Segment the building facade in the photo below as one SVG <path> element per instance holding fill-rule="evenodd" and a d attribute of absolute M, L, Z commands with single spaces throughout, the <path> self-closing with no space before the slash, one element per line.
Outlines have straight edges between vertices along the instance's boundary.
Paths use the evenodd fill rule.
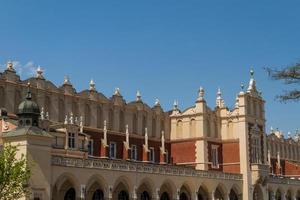
<path fill-rule="evenodd" d="M 184 110 L 180 110 L 175 100 L 172 111 L 164 111 L 157 99 L 152 107 L 143 102 L 141 94 L 137 92 L 136 99 L 131 102 L 125 102 L 118 87 L 110 98 L 97 91 L 93 79 L 89 85 L 89 89 L 77 93 L 67 76 L 62 85 L 58 87 L 44 78 L 42 69 L 38 68 L 35 77 L 23 80 L 17 75 L 12 63 L 8 61 L 6 70 L 0 74 L 0 144 L 10 143 L 18 146 L 20 154 L 24 154 L 32 165 L 32 173 L 30 185 L 32 191 L 30 199 L 40 200 L 45 199 L 89 199 L 95 200 L 102 199 L 136 199 L 147 200 L 151 199 L 172 200 L 248 200 L 273 199 L 291 200 L 300 199 L 300 144 L 298 132 L 285 138 L 281 132 L 275 129 L 266 134 L 264 102 L 261 93 L 257 90 L 253 70 L 251 74 L 249 84 L 245 89 L 243 85 L 236 96 L 235 106 L 229 109 L 223 100 L 221 90 L 217 90 L 216 105 L 214 109 L 208 107 L 205 98 L 205 90 L 200 87 L 194 105 Z"/>

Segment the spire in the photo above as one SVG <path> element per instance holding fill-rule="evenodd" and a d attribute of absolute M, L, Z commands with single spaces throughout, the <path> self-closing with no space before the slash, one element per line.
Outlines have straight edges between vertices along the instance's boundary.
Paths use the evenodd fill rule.
<path fill-rule="evenodd" d="M 256 82 L 254 78 L 254 71 L 252 68 L 250 71 L 250 78 L 249 85 L 247 91 L 247 93 L 250 93 L 257 94 L 256 83 Z"/>
<path fill-rule="evenodd" d="M 70 77 L 66 75 L 65 77 L 64 75 L 64 83 L 62 84 L 67 85 L 71 85 L 71 83 L 69 78 Z"/>
<path fill-rule="evenodd" d="M 115 87 L 114 95 L 119 96 L 121 96 L 120 90 L 121 89 L 117 87 L 116 89 Z"/>
<path fill-rule="evenodd" d="M 141 94 L 139 90 L 138 90 L 136 94 L 136 101 L 142 101 L 141 96 Z"/>
<path fill-rule="evenodd" d="M 10 71 L 15 72 L 15 70 L 13 66 L 13 62 L 12 61 L 8 61 L 7 64 L 7 70 Z"/>
<path fill-rule="evenodd" d="M 239 94 L 239 95 L 243 95 L 244 93 L 244 84 L 242 82 L 240 86 L 241 90 Z"/>
<path fill-rule="evenodd" d="M 216 106 L 220 108 L 226 107 L 225 106 L 225 105 L 224 101 L 222 97 L 221 89 L 219 87 L 217 93 Z"/>
<path fill-rule="evenodd" d="M 176 111 L 178 110 L 178 100 L 174 100 L 173 106 L 173 110 Z"/>
<path fill-rule="evenodd" d="M 205 92 L 203 87 L 200 87 L 198 91 L 198 96 L 197 101 L 204 101 L 204 98 Z"/>
<path fill-rule="evenodd" d="M 90 86 L 89 90 L 92 91 L 96 91 L 95 84 L 94 80 L 92 79 L 91 79 L 89 84 Z"/>
<path fill-rule="evenodd" d="M 36 71 L 36 78 L 43 79 L 44 79 L 43 75 L 43 71 L 39 65 Z"/>

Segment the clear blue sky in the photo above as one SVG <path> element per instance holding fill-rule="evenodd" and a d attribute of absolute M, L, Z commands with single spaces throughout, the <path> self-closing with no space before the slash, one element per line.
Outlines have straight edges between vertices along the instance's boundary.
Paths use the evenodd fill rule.
<path fill-rule="evenodd" d="M 267 125 L 286 131 L 293 131 L 300 126 L 299 121 L 300 103 L 294 103 L 284 104 L 274 101 L 274 97 L 285 89 L 284 85 L 269 80 L 262 67 L 282 67 L 299 61 L 300 55 L 300 1 L 200 1 L 148 0 L 71 1 L 0 1 L 0 61 L 2 65 L 9 59 L 18 61 L 22 78 L 24 79 L 31 75 L 31 68 L 41 65 L 45 70 L 45 77 L 58 85 L 62 83 L 64 75 L 69 75 L 75 88 L 79 91 L 88 87 L 88 83 L 91 78 L 95 80 L 97 89 L 110 97 L 115 87 L 120 87 L 123 95 L 127 101 L 135 100 L 135 93 L 137 89 L 141 90 L 144 101 L 150 105 L 154 104 L 154 99 L 158 97 L 165 110 L 171 109 L 173 100 L 178 99 L 182 109 L 193 105 L 200 85 L 206 89 L 206 98 L 210 107 L 214 107 L 217 88 L 221 86 L 227 106 L 233 106 L 241 82 L 248 83 L 250 66 L 253 66 L 258 86 L 262 91 L 266 101 Z"/>

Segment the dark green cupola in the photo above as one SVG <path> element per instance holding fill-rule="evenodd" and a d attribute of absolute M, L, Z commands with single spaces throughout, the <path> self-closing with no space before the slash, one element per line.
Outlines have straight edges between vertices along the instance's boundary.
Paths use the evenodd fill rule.
<path fill-rule="evenodd" d="M 28 84 L 28 89 L 26 97 L 20 104 L 19 103 L 17 115 L 19 116 L 19 126 L 35 126 L 37 127 L 38 125 L 40 113 L 40 111 L 39 107 L 36 102 L 32 101 L 32 97 L 30 88 L 30 84 Z"/>

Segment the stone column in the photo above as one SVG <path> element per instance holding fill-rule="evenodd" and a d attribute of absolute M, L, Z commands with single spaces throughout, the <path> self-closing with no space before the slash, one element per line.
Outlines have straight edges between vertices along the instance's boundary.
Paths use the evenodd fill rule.
<path fill-rule="evenodd" d="M 194 194 L 194 199 L 192 196 L 192 200 L 198 200 L 198 192 L 197 190 Z"/>
<path fill-rule="evenodd" d="M 175 200 L 180 200 L 180 189 L 177 189 L 177 191 L 175 197 L 176 197 Z"/>
<path fill-rule="evenodd" d="M 209 198 L 209 200 L 215 200 L 215 195 L 214 197 L 215 193 L 215 190 L 213 190 L 210 195 Z"/>
<path fill-rule="evenodd" d="M 275 200 L 275 193 L 273 191 L 269 191 L 271 192 L 268 192 L 269 199 L 274 200 Z"/>
<path fill-rule="evenodd" d="M 108 199 L 111 200 L 112 199 L 113 191 L 113 186 L 110 185 L 108 188 Z"/>
<path fill-rule="evenodd" d="M 156 188 L 152 195 L 152 198 L 150 199 L 156 200 L 160 200 L 160 198 L 159 193 L 160 189 Z"/>

